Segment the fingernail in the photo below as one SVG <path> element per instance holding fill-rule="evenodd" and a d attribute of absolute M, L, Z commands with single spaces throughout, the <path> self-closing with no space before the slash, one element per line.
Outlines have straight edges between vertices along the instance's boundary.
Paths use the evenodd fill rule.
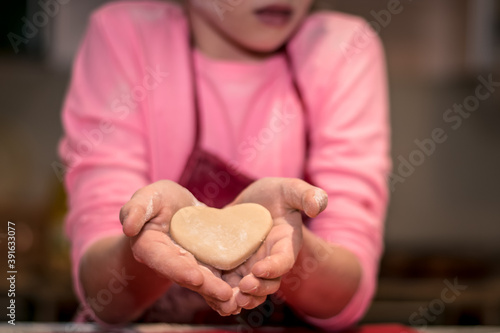
<path fill-rule="evenodd" d="M 255 286 L 254 286 L 250 289 L 248 289 L 241 292 L 247 293 L 251 293 L 256 291 L 258 287 L 256 284 Z"/>
<path fill-rule="evenodd" d="M 125 223 L 129 215 L 129 211 L 125 211 L 127 212 L 123 212 L 121 216 L 120 215 L 122 224 Z"/>
<path fill-rule="evenodd" d="M 314 198 L 318 205 L 320 209 L 324 209 L 325 208 L 327 204 L 328 198 L 327 194 L 322 190 L 320 189 L 316 189 L 314 196 Z"/>

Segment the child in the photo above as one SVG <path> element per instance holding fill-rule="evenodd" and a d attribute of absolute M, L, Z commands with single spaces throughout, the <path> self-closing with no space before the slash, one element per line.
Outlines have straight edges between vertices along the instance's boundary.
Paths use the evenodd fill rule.
<path fill-rule="evenodd" d="M 65 135 L 59 150 L 68 167 L 65 177 L 70 209 L 65 226 L 72 243 L 73 272 L 77 295 L 96 321 L 115 324 L 143 320 L 192 323 L 207 304 L 222 316 L 236 315 L 243 309 L 254 309 L 269 297 L 276 304 L 284 302 L 307 322 L 325 329 L 341 329 L 358 321 L 369 304 L 375 288 L 377 267 L 382 247 L 383 222 L 387 200 L 386 177 L 389 171 L 387 103 L 384 60 L 380 42 L 361 19 L 334 12 L 309 13 L 313 0 L 185 0 L 183 7 L 162 1 L 118 1 L 95 11 L 75 62 L 74 71 L 63 113 Z M 170 217 L 182 207 L 200 204 L 221 207 L 244 202 L 259 202 L 271 211 L 275 223 L 264 245 L 245 263 L 230 272 L 220 271 L 196 261 L 193 256 L 174 244 L 168 234 Z M 303 220 L 300 211 L 312 218 Z M 364 42 L 358 44 L 361 31 Z"/>

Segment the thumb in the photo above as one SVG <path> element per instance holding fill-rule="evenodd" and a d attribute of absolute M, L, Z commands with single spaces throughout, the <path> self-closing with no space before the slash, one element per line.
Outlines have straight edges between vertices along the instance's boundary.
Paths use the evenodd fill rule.
<path fill-rule="evenodd" d="M 174 213 L 181 208 L 188 206 L 200 204 L 192 194 L 185 188 L 172 181 L 162 180 L 139 189 L 125 205 L 121 208 L 120 215 L 120 220 L 123 226 L 124 233 L 129 237 L 136 236 L 147 222 L 159 216 L 165 221 L 169 221 Z"/>
<path fill-rule="evenodd" d="M 327 193 L 319 187 L 315 187 L 304 181 L 299 179 L 288 179 L 282 183 L 282 193 L 284 197 L 284 200 L 288 207 L 288 208 L 298 210 L 304 211 L 306 215 L 312 218 L 315 217 L 327 207 L 328 199 Z"/>
<path fill-rule="evenodd" d="M 131 237 L 136 236 L 140 231 L 146 222 L 147 222 L 158 215 L 161 208 L 161 197 L 159 193 L 155 191 L 152 187 L 146 186 L 135 193 L 132 197 L 120 210 L 120 221 L 123 226 L 123 230 L 126 236 Z"/>

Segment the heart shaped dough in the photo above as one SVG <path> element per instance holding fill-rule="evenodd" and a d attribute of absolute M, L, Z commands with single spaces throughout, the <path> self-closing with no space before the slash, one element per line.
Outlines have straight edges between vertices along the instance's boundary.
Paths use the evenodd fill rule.
<path fill-rule="evenodd" d="M 170 228 L 170 235 L 178 244 L 191 253 L 200 261 L 221 270 L 230 270 L 238 266 L 248 259 L 259 247 L 265 239 L 272 228 L 273 222 L 270 212 L 262 206 L 254 203 L 246 203 L 220 209 L 203 206 L 191 206 L 180 209 L 172 218 Z"/>

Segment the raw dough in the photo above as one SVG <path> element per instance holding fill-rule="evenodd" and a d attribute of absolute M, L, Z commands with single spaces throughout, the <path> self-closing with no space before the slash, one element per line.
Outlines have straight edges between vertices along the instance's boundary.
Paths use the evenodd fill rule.
<path fill-rule="evenodd" d="M 246 203 L 222 209 L 211 208 L 204 206 L 189 206 L 178 211 L 172 218 L 170 228 L 171 237 L 180 245 L 191 253 L 200 261 L 221 270 L 230 270 L 238 266 L 248 259 L 259 247 L 270 231 L 273 224 L 271 215 L 267 209 L 260 205 L 252 203 Z"/>

